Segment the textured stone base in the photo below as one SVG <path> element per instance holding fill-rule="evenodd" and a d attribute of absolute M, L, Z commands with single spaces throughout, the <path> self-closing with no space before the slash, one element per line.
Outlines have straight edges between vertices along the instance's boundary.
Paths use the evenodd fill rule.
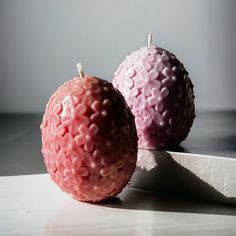
<path fill-rule="evenodd" d="M 157 192 L 168 192 L 183 195 L 188 195 L 205 200 L 207 200 L 232 204 L 236 204 L 236 159 L 211 156 L 172 152 L 139 149 L 138 156 L 138 169 L 134 174 L 130 182 L 130 187 L 140 188 Z"/>

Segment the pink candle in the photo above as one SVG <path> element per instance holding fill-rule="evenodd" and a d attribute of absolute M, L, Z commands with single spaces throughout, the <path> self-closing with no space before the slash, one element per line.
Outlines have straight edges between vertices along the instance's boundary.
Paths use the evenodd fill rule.
<path fill-rule="evenodd" d="M 126 104 L 122 95 L 113 88 L 112 84 L 104 80 L 95 77 L 84 75 L 80 69 L 80 76 L 66 82 L 54 93 L 48 102 L 41 126 L 42 134 L 42 151 L 47 169 L 52 179 L 61 189 L 69 194 L 76 199 L 83 201 L 97 202 L 110 197 L 114 196 L 120 192 L 129 180 L 136 167 L 137 151 L 137 135 L 133 116 Z"/>
<path fill-rule="evenodd" d="M 128 105 L 135 116 L 135 121 L 139 139 L 138 142 L 139 148 L 145 148 L 150 149 L 163 148 L 179 144 L 182 141 L 187 137 L 195 117 L 193 85 L 190 80 L 188 74 L 183 65 L 172 53 L 164 49 L 151 45 L 151 38 L 149 35 L 149 41 L 148 46 L 143 47 L 139 50 L 132 53 L 121 63 L 114 75 L 113 84 L 124 96 Z"/>

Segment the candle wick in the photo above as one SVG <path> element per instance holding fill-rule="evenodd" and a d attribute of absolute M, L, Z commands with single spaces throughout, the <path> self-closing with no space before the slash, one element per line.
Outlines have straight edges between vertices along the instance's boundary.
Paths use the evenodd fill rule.
<path fill-rule="evenodd" d="M 152 34 L 148 34 L 148 45 L 147 43 L 148 47 L 151 46 L 152 40 Z"/>
<path fill-rule="evenodd" d="M 82 77 L 80 78 L 84 77 L 84 72 L 83 71 L 82 64 L 80 63 L 77 64 L 77 68 L 79 75 L 79 77 Z"/>

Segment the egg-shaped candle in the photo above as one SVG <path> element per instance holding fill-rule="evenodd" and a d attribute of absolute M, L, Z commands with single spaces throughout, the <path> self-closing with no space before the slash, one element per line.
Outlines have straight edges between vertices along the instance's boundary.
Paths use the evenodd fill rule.
<path fill-rule="evenodd" d="M 193 123 L 195 116 L 194 96 L 193 85 L 186 70 L 181 62 L 177 59 L 175 55 L 168 51 L 157 46 L 151 45 L 151 34 L 148 37 L 148 45 L 143 47 L 139 50 L 135 51 L 126 57 L 126 58 L 120 65 L 114 74 L 113 84 L 115 88 L 119 89 L 125 98 L 127 103 L 135 117 L 135 121 L 139 140 L 138 141 L 139 148 L 152 149 L 164 148 L 176 145 L 183 141 L 187 136 Z"/>
<path fill-rule="evenodd" d="M 46 107 L 41 126 L 42 138 L 42 151 L 47 169 L 53 181 L 64 191 L 69 194 L 74 198 L 82 201 L 97 202 L 116 195 L 124 188 L 130 179 L 132 174 L 135 170 L 137 157 L 137 135 L 135 125 L 134 117 L 120 92 L 114 88 L 112 84 L 104 80 L 91 76 L 85 75 L 79 65 L 80 76 L 66 82 L 52 95 Z"/>

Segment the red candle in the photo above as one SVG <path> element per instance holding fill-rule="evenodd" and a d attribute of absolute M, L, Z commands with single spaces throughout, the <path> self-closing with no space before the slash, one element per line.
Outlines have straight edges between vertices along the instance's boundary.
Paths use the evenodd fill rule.
<path fill-rule="evenodd" d="M 135 169 L 137 156 L 137 135 L 135 125 L 134 118 L 123 97 L 109 82 L 92 76 L 84 75 L 81 66 L 79 65 L 80 76 L 66 82 L 52 95 L 47 105 L 41 126 L 42 136 L 42 151 L 47 169 L 52 179 L 61 189 L 69 194 L 74 198 L 82 201 L 97 202 L 110 197 L 114 196 L 119 193 L 128 182 Z"/>

